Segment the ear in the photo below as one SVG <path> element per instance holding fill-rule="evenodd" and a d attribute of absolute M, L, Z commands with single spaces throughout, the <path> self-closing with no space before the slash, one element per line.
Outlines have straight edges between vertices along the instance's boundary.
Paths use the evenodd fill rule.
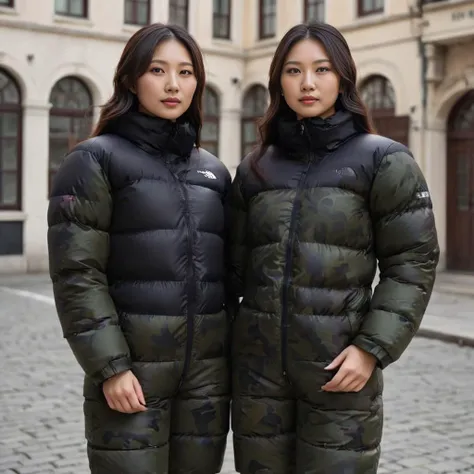
<path fill-rule="evenodd" d="M 133 86 L 129 88 L 130 92 L 136 95 L 136 88 Z"/>

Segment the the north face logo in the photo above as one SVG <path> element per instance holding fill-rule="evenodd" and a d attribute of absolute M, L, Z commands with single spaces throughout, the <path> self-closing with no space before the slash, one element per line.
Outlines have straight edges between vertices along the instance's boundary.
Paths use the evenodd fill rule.
<path fill-rule="evenodd" d="M 197 172 L 205 176 L 206 178 L 211 179 L 217 179 L 215 175 L 211 171 L 205 170 L 198 170 Z"/>

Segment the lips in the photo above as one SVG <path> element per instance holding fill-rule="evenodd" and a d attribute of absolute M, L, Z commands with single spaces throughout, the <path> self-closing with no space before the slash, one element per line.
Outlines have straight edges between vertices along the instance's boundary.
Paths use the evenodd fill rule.
<path fill-rule="evenodd" d="M 313 104 L 319 100 L 314 97 L 310 96 L 306 96 L 302 98 L 301 97 L 300 102 L 301 102 L 305 104 Z"/>
<path fill-rule="evenodd" d="M 179 104 L 181 101 L 179 99 L 175 98 L 170 98 L 162 101 L 163 103 L 170 104 Z"/>

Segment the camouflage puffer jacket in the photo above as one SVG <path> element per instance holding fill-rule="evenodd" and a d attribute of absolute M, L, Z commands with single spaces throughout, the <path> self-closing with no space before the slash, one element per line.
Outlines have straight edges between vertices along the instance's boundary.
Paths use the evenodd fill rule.
<path fill-rule="evenodd" d="M 224 248 L 225 234 L 224 201 L 231 184 L 230 175 L 222 162 L 208 152 L 194 147 L 196 132 L 188 123 L 176 123 L 131 112 L 115 122 L 108 133 L 81 143 L 66 157 L 54 180 L 48 213 L 50 270 L 58 313 L 64 334 L 85 374 L 84 390 L 85 402 L 84 408 L 90 465 L 93 473 L 157 473 L 176 472 L 217 472 L 222 461 L 229 421 L 230 377 L 229 367 L 230 323 L 226 314 Z M 127 416 L 108 409 L 100 384 L 110 377 L 131 368 L 143 387 L 148 411 Z"/>
<path fill-rule="evenodd" d="M 383 137 L 358 132 L 351 114 L 341 111 L 328 119 L 279 119 L 276 143 L 268 149 L 257 164 L 262 180 L 257 175 L 248 156 L 239 167 L 233 184 L 232 203 L 231 262 L 234 294 L 243 298 L 233 326 L 233 398 L 232 413 L 237 471 L 242 473 L 303 474 L 375 474 L 378 463 L 382 430 L 382 369 L 399 358 L 418 329 L 432 291 L 439 251 L 430 195 L 421 171 L 405 146 Z M 356 393 L 330 393 L 320 388 L 336 374 L 323 369 L 351 343 L 375 356 L 378 366 L 364 389 Z M 381 280 L 371 294 L 378 259 Z"/>

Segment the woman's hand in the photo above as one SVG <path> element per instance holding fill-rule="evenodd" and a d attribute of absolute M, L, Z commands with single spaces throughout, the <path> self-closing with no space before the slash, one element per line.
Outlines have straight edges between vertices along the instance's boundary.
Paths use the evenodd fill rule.
<path fill-rule="evenodd" d="M 324 370 L 333 370 L 339 367 L 339 369 L 334 377 L 327 383 L 321 387 L 323 391 L 334 392 L 358 392 L 363 389 L 375 369 L 376 363 L 376 358 L 372 355 L 368 353 L 356 346 L 351 345 L 339 354 Z"/>
<path fill-rule="evenodd" d="M 103 383 L 103 392 L 108 404 L 111 409 L 128 414 L 135 413 L 147 410 L 143 393 L 140 383 L 131 370 L 127 370 L 110 378 Z"/>

